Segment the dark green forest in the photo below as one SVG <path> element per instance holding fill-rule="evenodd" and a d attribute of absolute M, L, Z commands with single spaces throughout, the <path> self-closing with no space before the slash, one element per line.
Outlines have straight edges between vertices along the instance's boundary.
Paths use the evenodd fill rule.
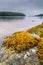
<path fill-rule="evenodd" d="M 0 12 L 0 16 L 25 16 L 25 14 L 17 12 Z"/>

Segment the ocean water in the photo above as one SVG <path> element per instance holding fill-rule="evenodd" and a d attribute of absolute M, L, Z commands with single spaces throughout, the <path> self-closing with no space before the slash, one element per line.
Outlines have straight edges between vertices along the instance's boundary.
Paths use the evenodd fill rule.
<path fill-rule="evenodd" d="M 31 65 L 31 64 L 36 65 L 40 65 L 40 63 L 38 57 L 36 53 L 37 49 L 36 47 L 30 49 L 19 54 L 15 53 L 11 54 L 7 54 L 5 53 L 5 49 L 1 47 L 2 44 L 5 37 L 14 33 L 14 32 L 21 31 L 25 31 L 33 27 L 42 23 L 43 23 L 43 17 L 38 18 L 40 17 L 15 17 L 13 20 L 12 18 L 10 19 L 11 18 L 5 19 L 0 18 L 0 65 L 8 65 L 6 64 L 11 65 L 18 65 L 16 64 L 20 65 L 18 64 L 22 65 L 19 63 L 23 62 L 23 65 L 25 64 L 28 65 L 28 64 Z M 4 58 L 4 62 L 3 60 Z"/>
<path fill-rule="evenodd" d="M 25 16 L 27 17 L 22 18 L 24 17 L 15 17 L 14 19 L 10 18 L 12 19 L 0 19 L 0 46 L 1 46 L 5 37 L 15 32 L 20 31 L 25 31 L 32 27 L 33 27 L 42 23 L 43 23 L 43 17 L 33 17 Z"/>

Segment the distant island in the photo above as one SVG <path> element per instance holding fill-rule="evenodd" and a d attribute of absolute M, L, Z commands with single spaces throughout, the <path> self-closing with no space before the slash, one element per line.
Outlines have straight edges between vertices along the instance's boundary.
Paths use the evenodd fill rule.
<path fill-rule="evenodd" d="M 17 12 L 9 12 L 3 11 L 5 12 L 0 12 L 0 16 L 25 16 L 25 14 Z"/>
<path fill-rule="evenodd" d="M 40 16 L 38 17 L 43 16 L 43 14 L 39 14 L 34 16 Z"/>

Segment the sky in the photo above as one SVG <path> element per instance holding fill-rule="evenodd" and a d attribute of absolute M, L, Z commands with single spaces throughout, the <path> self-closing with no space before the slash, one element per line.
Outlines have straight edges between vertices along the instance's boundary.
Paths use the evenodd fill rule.
<path fill-rule="evenodd" d="M 43 13 L 43 0 L 0 0 L 0 11 L 14 11 L 19 12 L 23 12 L 27 14 L 28 14 L 28 11 L 30 15 L 32 13 L 36 13 L 36 14 L 40 12 L 41 13 Z"/>

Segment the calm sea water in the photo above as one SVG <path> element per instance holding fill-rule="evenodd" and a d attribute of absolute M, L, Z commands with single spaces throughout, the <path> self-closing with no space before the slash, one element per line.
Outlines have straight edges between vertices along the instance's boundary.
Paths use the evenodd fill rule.
<path fill-rule="evenodd" d="M 9 19 L 0 19 L 0 47 L 3 41 L 4 37 L 15 32 L 20 31 L 25 31 L 30 28 L 39 24 L 43 23 L 43 17 L 40 18 L 36 17 L 23 17 L 25 18 L 21 18 Z"/>

